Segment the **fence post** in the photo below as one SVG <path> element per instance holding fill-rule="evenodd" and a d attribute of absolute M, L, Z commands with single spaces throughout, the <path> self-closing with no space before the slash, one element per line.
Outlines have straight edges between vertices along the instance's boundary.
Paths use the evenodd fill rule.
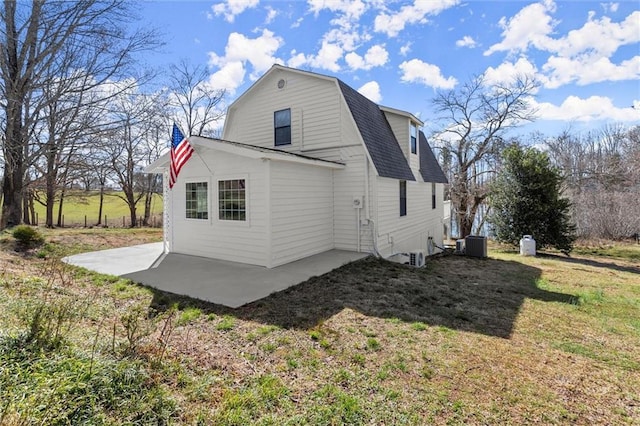
<path fill-rule="evenodd" d="M 84 227 L 87 228 L 87 217 L 85 214 L 84 219 Z"/>
<path fill-rule="evenodd" d="M 104 227 L 107 228 L 108 228 L 107 217 L 106 213 L 104 216 Z"/>
<path fill-rule="evenodd" d="M 62 215 L 62 228 L 66 227 L 65 226 L 65 217 L 66 216 Z"/>

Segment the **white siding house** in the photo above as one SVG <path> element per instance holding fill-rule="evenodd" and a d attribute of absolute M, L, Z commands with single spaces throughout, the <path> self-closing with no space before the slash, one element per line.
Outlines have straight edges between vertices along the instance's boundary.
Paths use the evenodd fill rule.
<path fill-rule="evenodd" d="M 189 137 L 195 153 L 182 169 L 172 190 L 165 192 L 167 207 L 165 225 L 168 251 L 259 265 L 270 268 L 332 249 L 366 252 L 388 257 L 397 254 L 421 250 L 428 254 L 437 252 L 443 238 L 443 185 L 446 179 L 419 127 L 424 124 L 411 114 L 400 110 L 378 106 L 336 78 L 275 65 L 229 107 L 222 139 Z M 150 172 L 166 173 L 170 159 L 168 153 L 146 169 Z"/>

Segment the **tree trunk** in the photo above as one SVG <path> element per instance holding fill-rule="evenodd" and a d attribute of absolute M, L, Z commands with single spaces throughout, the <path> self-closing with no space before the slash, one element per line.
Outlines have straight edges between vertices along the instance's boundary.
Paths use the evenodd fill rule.
<path fill-rule="evenodd" d="M 58 228 L 63 226 L 62 220 L 63 212 L 63 205 L 65 194 L 65 188 L 63 187 L 60 192 L 59 208 L 58 213 L 57 224 Z"/>
<path fill-rule="evenodd" d="M 96 224 L 96 226 L 102 225 L 101 224 L 102 214 L 103 210 L 104 192 L 104 184 L 101 184 L 100 189 L 99 203 L 98 220 Z"/>
<path fill-rule="evenodd" d="M 142 225 L 145 226 L 149 226 L 149 221 L 151 214 L 151 208 L 153 196 L 153 193 L 150 191 L 145 194 L 144 213 L 143 221 Z"/>
<path fill-rule="evenodd" d="M 28 194 L 24 196 L 23 197 L 23 208 L 22 210 L 23 214 L 23 218 L 22 220 L 24 224 L 30 225 L 31 223 L 29 215 L 28 200 Z"/>
<path fill-rule="evenodd" d="M 137 226 L 137 218 L 136 213 L 137 215 L 136 208 L 136 203 L 134 199 L 133 198 L 133 194 L 130 195 L 132 196 L 128 196 L 129 201 L 129 205 L 131 222 L 130 227 L 133 228 Z"/>
<path fill-rule="evenodd" d="M 46 215 L 45 226 L 48 228 L 53 228 L 54 224 L 53 213 L 54 209 L 55 199 L 55 178 L 52 173 L 48 173 L 46 177 L 46 211 Z"/>
<path fill-rule="evenodd" d="M 14 161 L 13 167 L 9 167 L 9 155 L 7 155 L 5 166 L 5 170 L 3 184 L 3 195 L 2 216 L 0 220 L 0 229 L 16 226 L 21 223 L 22 215 L 22 165 L 17 166 Z M 21 159 L 17 162 L 22 163 Z"/>

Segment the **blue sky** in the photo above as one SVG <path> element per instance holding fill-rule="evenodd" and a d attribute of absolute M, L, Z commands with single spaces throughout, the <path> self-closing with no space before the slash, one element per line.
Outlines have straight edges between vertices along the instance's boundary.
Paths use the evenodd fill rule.
<path fill-rule="evenodd" d="M 522 132 L 537 129 L 551 136 L 569 127 L 577 131 L 596 129 L 607 123 L 640 124 L 640 10 L 638 1 L 472 1 L 442 0 L 393 1 L 326 0 L 289 1 L 240 0 L 200 1 L 150 1 L 140 4 L 145 24 L 161 29 L 167 43 L 162 52 L 147 57 L 148 64 L 161 67 L 184 60 L 209 66 L 211 87 L 227 89 L 229 104 L 275 63 L 338 77 L 377 103 L 411 112 L 423 120 L 427 129 L 433 116 L 430 101 L 438 90 L 456 88 L 474 75 L 484 74 L 489 81 L 506 81 L 518 72 L 535 75 L 542 85 L 532 101 L 538 110 L 538 122 L 523 128 Z"/>

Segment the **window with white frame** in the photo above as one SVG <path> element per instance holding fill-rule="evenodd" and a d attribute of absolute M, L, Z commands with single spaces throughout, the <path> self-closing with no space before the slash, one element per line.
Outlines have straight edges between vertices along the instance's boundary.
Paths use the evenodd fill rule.
<path fill-rule="evenodd" d="M 230 180 L 222 180 L 218 181 L 218 195 L 219 217 L 220 220 L 238 221 L 246 221 L 246 190 L 245 179 L 234 179 Z"/>
<path fill-rule="evenodd" d="M 186 185 L 186 219 L 208 219 L 208 182 L 188 182 Z"/>
<path fill-rule="evenodd" d="M 417 154 L 417 128 L 416 123 L 412 122 L 411 121 L 410 128 L 410 145 L 411 153 L 413 154 Z"/>

